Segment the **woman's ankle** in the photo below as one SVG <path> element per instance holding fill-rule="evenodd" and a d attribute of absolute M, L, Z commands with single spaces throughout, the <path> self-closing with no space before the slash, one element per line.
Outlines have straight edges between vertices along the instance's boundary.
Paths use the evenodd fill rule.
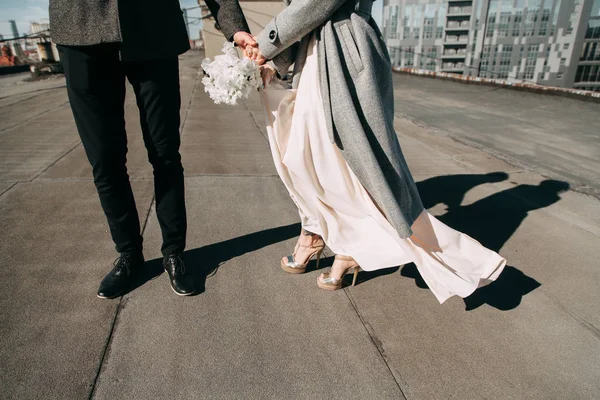
<path fill-rule="evenodd" d="M 300 241 L 303 245 L 307 245 L 309 246 L 318 242 L 321 240 L 321 237 L 317 234 L 310 232 L 303 228 L 299 239 Z"/>

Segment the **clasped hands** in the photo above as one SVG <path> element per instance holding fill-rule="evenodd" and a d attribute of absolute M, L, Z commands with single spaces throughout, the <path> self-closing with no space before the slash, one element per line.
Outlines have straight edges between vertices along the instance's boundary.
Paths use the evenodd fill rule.
<path fill-rule="evenodd" d="M 265 63 L 267 60 L 260 51 L 258 44 L 251 34 L 247 32 L 240 31 L 235 33 L 233 39 L 237 45 L 243 52 L 245 57 L 251 59 L 261 66 L 261 75 L 265 86 L 271 82 L 276 73 L 275 69 L 271 66 Z"/>

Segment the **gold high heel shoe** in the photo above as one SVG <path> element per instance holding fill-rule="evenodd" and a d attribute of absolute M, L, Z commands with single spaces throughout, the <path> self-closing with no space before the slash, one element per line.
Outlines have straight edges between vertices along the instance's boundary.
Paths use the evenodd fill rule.
<path fill-rule="evenodd" d="M 361 270 L 360 267 L 353 258 L 348 256 L 336 255 L 335 258 L 336 260 L 345 261 L 352 261 L 354 265 L 350 265 L 342 274 L 341 278 L 338 279 L 331 276 L 331 270 L 327 272 L 322 273 L 318 278 L 317 284 L 321 289 L 330 290 L 337 290 L 342 288 L 343 279 L 345 275 L 352 272 L 354 274 L 352 284 L 352 286 L 355 286 L 358 274 Z"/>
<path fill-rule="evenodd" d="M 281 268 L 285 271 L 289 273 L 296 274 L 300 274 L 305 272 L 308 264 L 315 255 L 317 258 L 317 270 L 319 265 L 320 259 L 324 249 L 325 245 L 323 239 L 319 237 L 317 241 L 308 246 L 297 243 L 294 252 L 294 254 L 286 256 L 281 262 Z M 297 262 L 294 256 L 297 252 L 300 247 L 305 248 L 309 248 L 314 250 L 308 257 L 306 262 L 302 264 Z"/>

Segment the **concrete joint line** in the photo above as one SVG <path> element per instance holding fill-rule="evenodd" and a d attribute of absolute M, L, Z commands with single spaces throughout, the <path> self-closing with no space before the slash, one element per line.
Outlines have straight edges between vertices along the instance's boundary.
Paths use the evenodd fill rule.
<path fill-rule="evenodd" d="M 61 86 L 48 88 L 42 89 L 34 90 L 27 92 L 17 94 L 19 95 L 24 95 L 28 94 L 35 93 L 60 89 L 66 88 L 66 84 Z M 14 94 L 10 94 L 12 95 L 4 96 L 0 96 L 0 100 L 3 99 L 16 95 Z"/>
<path fill-rule="evenodd" d="M 116 325 L 117 320 L 123 301 L 123 297 L 121 297 L 117 305 L 111 326 L 110 330 L 101 355 L 93 382 L 90 386 L 90 389 L 88 395 L 88 400 L 91 400 L 94 396 L 99 378 L 104 364 L 104 361 L 107 355 L 109 349 L 112 342 L 113 335 Z"/>
<path fill-rule="evenodd" d="M 118 303 L 112 323 L 98 366 L 94 380 L 91 385 L 88 397 L 88 400 L 90 400 L 94 397 L 99 379 L 101 375 L 105 361 L 107 356 L 113 339 L 121 309 L 122 309 L 125 303 L 125 296 L 122 296 Z M 145 233 L 149 219 L 153 209 L 155 201 L 155 196 L 153 196 L 146 214 L 141 231 L 142 237 Z M 191 96 L 187 106 L 186 115 L 181 127 L 182 132 L 185 124 L 191 103 Z M 194 87 L 192 91 L 192 96 L 196 88 L 198 79 L 196 78 L 194 83 Z"/>
<path fill-rule="evenodd" d="M 58 109 L 64 106 L 70 102 L 67 101 L 54 108 L 48 109 L 38 114 L 37 114 L 32 117 L 8 127 L 1 130 L 0 129 L 0 133 L 2 133 L 12 129 L 26 123 L 31 121 L 43 115 Z"/>
<path fill-rule="evenodd" d="M 600 329 L 590 322 L 573 311 L 572 311 L 564 305 L 557 299 L 552 297 L 549 293 L 545 293 L 546 296 L 560 308 L 568 314 L 572 318 L 581 326 L 589 331 L 598 339 L 600 339 Z"/>
<path fill-rule="evenodd" d="M 74 146 L 49 165 L 27 182 L 32 182 L 42 175 L 45 172 L 55 165 L 61 160 L 64 158 L 77 148 L 81 143 L 81 141 L 78 141 Z"/>
<path fill-rule="evenodd" d="M 245 101 L 243 101 L 243 103 L 244 107 L 251 117 L 253 122 L 254 122 L 255 126 L 258 130 L 260 134 L 260 135 L 267 144 L 269 143 L 268 138 L 264 136 L 262 131 L 260 128 L 260 126 L 254 117 L 254 115 L 250 111 Z"/>
<path fill-rule="evenodd" d="M 6 193 L 9 191 L 19 183 L 20 182 L 14 182 L 13 184 L 4 190 L 5 191 L 0 192 L 0 197 L 1 197 Z"/>
<path fill-rule="evenodd" d="M 121 309 L 122 309 L 125 303 L 125 296 L 122 296 L 119 300 L 107 339 L 104 346 L 96 372 L 96 374 L 89 391 L 88 400 L 93 399 L 99 379 L 101 375 L 104 364 L 111 346 Z M 145 232 L 155 201 L 155 196 L 153 196 L 146 214 L 141 231 L 142 237 Z"/>
<path fill-rule="evenodd" d="M 401 378 L 396 376 L 388 361 L 383 348 L 381 342 L 377 337 L 368 323 L 364 319 L 359 310 L 348 289 L 349 288 L 343 288 L 345 293 L 355 312 L 368 335 L 372 343 L 377 350 L 382 360 L 386 366 L 395 382 L 398 388 L 401 393 L 404 400 L 408 400 L 404 390 L 403 390 L 401 382 L 400 383 Z"/>

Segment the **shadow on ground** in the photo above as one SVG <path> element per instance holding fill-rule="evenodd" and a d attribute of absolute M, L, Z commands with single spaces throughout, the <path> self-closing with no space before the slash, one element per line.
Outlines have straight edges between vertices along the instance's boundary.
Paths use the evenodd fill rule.
<path fill-rule="evenodd" d="M 205 291 L 206 278 L 216 273 L 220 265 L 233 258 L 258 250 L 262 248 L 288 239 L 297 236 L 301 228 L 299 223 L 264 230 L 256 232 L 191 250 L 185 252 L 182 256 L 186 266 L 186 272 L 192 274 L 196 283 L 197 290 L 195 295 L 199 295 Z M 163 273 L 162 259 L 155 259 L 147 262 L 145 267 L 146 273 L 135 286 L 132 290 L 134 290 Z"/>
<path fill-rule="evenodd" d="M 490 249 L 498 253 L 527 217 L 530 211 L 550 206 L 560 200 L 560 194 L 568 190 L 570 185 L 562 181 L 546 180 L 537 185 L 519 185 L 491 195 L 466 206 L 461 205 L 466 194 L 475 187 L 487 183 L 495 183 L 507 180 L 508 174 L 500 172 L 485 174 L 469 174 L 438 176 L 417 183 L 425 207 L 429 209 L 439 204 L 446 205 L 446 213 L 437 217 L 444 223 L 474 238 Z M 297 236 L 300 229 L 300 224 L 290 224 L 253 233 L 188 251 L 183 256 L 186 265 L 197 281 L 197 295 L 204 292 L 206 278 L 216 272 L 221 264 L 233 258 Z M 474 310 L 485 303 L 500 310 L 510 310 L 519 306 L 524 296 L 542 285 L 513 266 L 507 266 L 497 281 L 476 291 L 473 295 L 465 299 L 466 310 Z M 163 273 L 161 258 L 147 262 L 145 273 L 134 286 L 134 290 Z M 414 279 L 419 288 L 428 288 L 414 264 L 409 264 L 401 269 L 401 275 Z M 394 273 L 400 268 L 391 268 L 383 270 L 364 272 L 360 275 L 359 282 L 364 282 L 382 276 Z M 331 266 L 334 257 L 321 259 L 320 268 Z M 307 268 L 307 272 L 317 270 L 314 259 Z"/>
<path fill-rule="evenodd" d="M 547 207 L 561 200 L 559 194 L 569 190 L 569 183 L 553 180 L 546 180 L 537 185 L 521 185 L 496 193 L 464 207 L 461 204 L 467 192 L 481 184 L 500 182 L 508 179 L 508 175 L 500 172 L 485 174 L 473 174 L 438 176 L 416 183 L 426 208 L 430 208 L 438 204 L 446 204 L 447 212 L 437 218 L 449 226 L 474 238 L 488 248 L 498 252 L 516 231 L 531 211 Z M 499 278 L 494 282 L 478 290 L 465 300 L 466 310 L 474 310 L 485 303 L 500 310 L 510 310 L 519 306 L 524 296 L 542 285 L 513 266 L 507 266 Z M 401 275 L 415 279 L 417 287 L 428 288 L 413 263 L 402 268 Z"/>

